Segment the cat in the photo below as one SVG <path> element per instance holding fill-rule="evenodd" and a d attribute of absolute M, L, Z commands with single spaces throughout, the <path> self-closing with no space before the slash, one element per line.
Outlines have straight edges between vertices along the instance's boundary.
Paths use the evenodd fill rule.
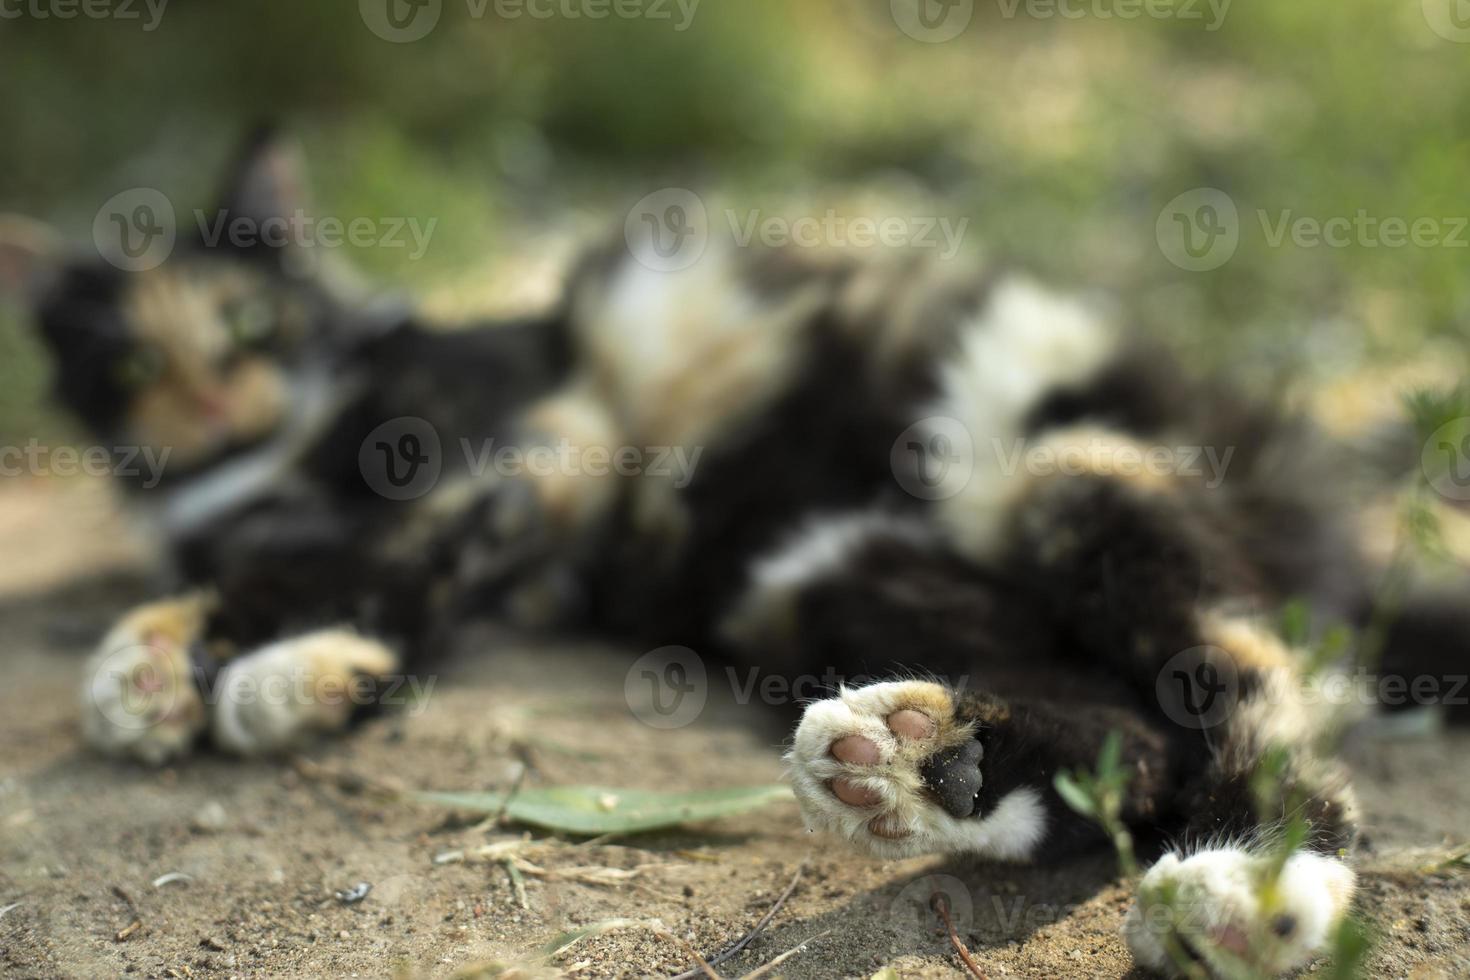
<path fill-rule="evenodd" d="M 177 493 L 215 481 L 229 499 L 173 535 L 185 582 L 201 588 L 133 610 L 111 630 L 89 665 L 82 701 L 85 739 L 100 751 L 156 764 L 185 754 L 203 739 L 236 754 L 267 754 L 348 725 L 360 700 L 344 694 L 420 671 L 458 622 L 486 614 L 590 630 L 638 645 L 688 645 L 785 677 L 893 678 L 846 686 L 803 707 L 785 759 L 806 823 L 881 857 L 971 853 L 1001 860 L 1049 860 L 1108 843 L 1106 834 L 1064 801 L 1053 777 L 1093 766 L 1111 732 L 1128 780 L 1119 815 L 1134 830 L 1176 842 L 1145 871 L 1124 931 L 1139 964 L 1168 974 L 1229 955 L 1271 974 L 1299 968 L 1323 951 L 1353 901 L 1358 812 L 1345 769 L 1322 747 L 1341 720 L 1308 690 L 1301 657 L 1272 627 L 1287 600 L 1307 600 L 1318 618 L 1362 625 L 1372 612 L 1372 578 L 1310 427 L 1191 376 L 1082 301 L 1053 293 L 1024 277 L 900 255 L 869 260 L 792 250 L 746 250 L 718 240 L 687 270 L 666 273 L 643 264 L 620 242 L 594 248 L 568 275 L 563 299 L 540 317 L 434 334 L 405 312 L 386 324 L 318 283 L 282 282 L 278 267 L 253 280 L 253 298 L 309 294 L 297 341 L 262 359 L 282 390 L 305 363 L 333 397 L 304 434 L 281 396 L 225 431 L 201 442 L 133 420 L 161 373 L 102 409 L 66 377 L 114 363 L 75 335 L 138 338 L 152 334 L 127 277 L 93 310 L 89 283 L 14 231 L 0 242 L 18 281 L 50 280 L 35 305 L 62 379 L 57 394 L 103 439 L 124 419 L 132 438 L 184 439 Z M 456 467 L 427 492 L 401 500 L 386 475 L 424 457 L 418 434 L 449 444 L 490 438 L 553 466 Z M 274 145 L 255 141 L 237 169 L 245 186 L 294 186 Z M 275 256 L 218 254 L 205 257 L 224 280 Z M 1304 837 L 1277 869 L 1272 847 L 1302 817 Z M 1282 791 L 1262 802 L 1256 775 L 1270 759 Z M 268 480 L 235 468 L 255 452 L 271 462 Z M 247 697 L 285 681 L 290 697 Z M 1272 905 L 1257 885 L 1279 870 Z M 1463 651 L 1463 616 L 1449 630 Z"/>

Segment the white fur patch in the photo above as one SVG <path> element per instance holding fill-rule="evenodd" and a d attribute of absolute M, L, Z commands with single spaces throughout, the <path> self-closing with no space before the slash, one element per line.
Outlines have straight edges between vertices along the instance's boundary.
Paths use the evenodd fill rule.
<path fill-rule="evenodd" d="M 745 285 L 734 248 L 724 242 L 712 242 L 706 254 L 690 268 L 676 272 L 658 272 L 628 258 L 598 290 L 584 289 L 574 307 L 576 325 L 595 387 L 624 427 L 624 434 L 644 445 L 682 447 L 709 445 L 736 423 L 758 412 L 786 387 L 798 364 L 799 340 L 817 309 L 829 298 L 829 287 L 819 282 L 777 297 L 760 297 Z"/>
<path fill-rule="evenodd" d="M 757 638 L 768 625 L 784 622 L 789 605 L 803 587 L 840 571 L 864 545 L 883 538 L 921 545 L 931 539 L 932 531 L 920 521 L 881 511 L 866 511 L 811 519 L 798 532 L 772 552 L 756 560 L 751 567 L 748 586 L 734 613 L 724 625 L 730 635 Z"/>
<path fill-rule="evenodd" d="M 1137 963 L 1167 975 L 1175 975 L 1178 969 L 1165 946 L 1170 936 L 1177 936 L 1208 959 L 1214 949 L 1239 958 L 1265 975 L 1276 975 L 1305 966 L 1323 951 L 1350 904 L 1355 887 L 1355 875 L 1347 865 L 1337 859 L 1309 852 L 1300 852 L 1287 859 L 1276 885 L 1274 906 L 1263 903 L 1262 880 L 1270 865 L 1269 858 L 1236 847 L 1207 849 L 1183 858 L 1176 854 L 1167 854 L 1146 873 L 1139 885 L 1139 896 L 1124 925 L 1125 936 Z"/>
<path fill-rule="evenodd" d="M 927 797 L 919 768 L 927 757 L 972 736 L 968 727 L 955 725 L 952 698 L 941 685 L 920 681 L 895 681 L 842 691 L 838 697 L 815 702 L 806 709 L 786 758 L 795 792 L 809 827 L 835 833 L 866 852 L 889 858 L 952 853 L 975 853 L 998 859 L 1023 860 L 1031 856 L 1047 830 L 1040 792 L 1026 787 L 1008 794 L 991 813 L 969 818 L 954 818 Z M 924 739 L 899 738 L 888 727 L 886 717 L 902 708 L 920 710 L 938 723 L 934 736 Z M 879 748 L 879 761 L 870 767 L 840 762 L 830 754 L 833 743 L 852 734 L 866 738 Z M 854 807 L 835 797 L 830 785 L 838 777 L 878 795 L 880 802 L 874 807 Z M 877 836 L 869 824 L 880 815 L 891 827 L 907 834 L 899 839 Z"/>
<path fill-rule="evenodd" d="M 289 748 L 314 733 L 338 730 L 346 726 L 355 705 L 351 686 L 356 676 L 383 677 L 397 668 L 397 655 L 381 644 L 346 630 L 327 630 L 276 643 L 231 662 L 219 676 L 213 707 L 212 736 L 221 749 L 244 755 L 266 754 Z"/>
<path fill-rule="evenodd" d="M 940 515 L 962 546 L 975 557 L 990 558 L 998 544 L 1010 504 L 1025 475 L 1006 472 L 1027 415 L 1054 389 L 1080 384 L 1104 367 L 1115 349 L 1115 337 L 1103 320 L 1079 301 L 1050 293 L 1023 278 L 998 284 L 986 308 L 963 330 L 959 354 L 945 364 L 941 379 L 942 399 L 927 412 L 928 436 L 953 444 L 956 422 L 968 436 L 968 445 L 953 446 L 962 457 L 948 466 L 935 499 L 941 500 Z"/>
<path fill-rule="evenodd" d="M 155 766 L 187 754 L 206 725 L 205 705 L 195 686 L 189 648 L 200 632 L 208 601 L 200 596 L 152 603 L 131 611 L 105 637 L 85 666 L 80 701 L 83 738 L 89 746 L 107 755 L 130 758 Z"/>

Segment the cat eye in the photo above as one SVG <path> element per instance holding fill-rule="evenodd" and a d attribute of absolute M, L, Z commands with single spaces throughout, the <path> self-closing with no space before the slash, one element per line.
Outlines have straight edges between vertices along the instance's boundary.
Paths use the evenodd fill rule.
<path fill-rule="evenodd" d="M 114 374 L 117 381 L 126 388 L 135 389 L 144 387 L 156 381 L 161 377 L 165 364 L 165 360 L 161 352 L 152 347 L 142 346 L 128 353 L 114 364 Z"/>
<path fill-rule="evenodd" d="M 274 334 L 277 324 L 277 317 L 275 307 L 267 301 L 259 299 L 252 299 L 229 303 L 223 311 L 230 332 L 236 343 L 243 345 L 257 344 L 269 338 Z"/>

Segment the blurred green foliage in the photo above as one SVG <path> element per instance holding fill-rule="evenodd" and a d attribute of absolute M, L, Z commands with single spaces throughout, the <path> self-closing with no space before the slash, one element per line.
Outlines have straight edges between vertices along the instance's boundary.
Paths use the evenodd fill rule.
<path fill-rule="evenodd" d="M 47 218 L 82 243 L 98 205 L 120 189 L 145 184 L 203 205 L 230 144 L 253 119 L 282 119 L 305 138 L 323 213 L 437 216 L 435 245 L 420 264 L 384 248 L 353 256 L 372 274 L 419 288 L 438 287 L 567 213 L 607 213 L 668 182 L 719 188 L 740 206 L 777 211 L 801 188 L 825 203 L 874 184 L 916 196 L 931 213 L 971 219 L 970 236 L 989 251 L 1060 282 L 1108 289 L 1147 325 L 1206 358 L 1311 371 L 1413 356 L 1434 342 L 1461 358 L 1470 306 L 1469 247 L 1272 245 L 1264 225 L 1289 217 L 1438 219 L 1445 234 L 1470 213 L 1464 190 L 1470 155 L 1470 47 L 1435 34 L 1420 4 L 1388 0 L 1304 0 L 1230 5 L 1217 31 L 1204 20 L 1120 18 L 1109 0 L 1071 0 L 1080 17 L 1034 16 L 1055 7 L 1018 0 L 976 0 L 973 23 L 954 41 L 924 44 L 898 31 L 886 0 L 702 0 L 686 31 L 670 20 L 504 17 L 464 0 L 445 0 L 440 24 L 422 41 L 392 45 L 368 31 L 354 3 L 269 0 L 172 3 L 151 33 L 134 20 L 0 19 L 0 208 Z M 1240 245 L 1232 260 L 1209 272 L 1187 272 L 1167 262 L 1154 236 L 1161 208 L 1181 193 L 1200 186 L 1225 190 L 1240 209 Z M 42 372 L 15 316 L 0 324 L 0 427 L 35 427 Z"/>

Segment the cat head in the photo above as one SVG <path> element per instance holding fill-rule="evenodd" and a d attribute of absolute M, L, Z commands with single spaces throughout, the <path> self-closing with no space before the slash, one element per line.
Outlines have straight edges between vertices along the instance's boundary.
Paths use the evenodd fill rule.
<path fill-rule="evenodd" d="M 170 476 L 193 471 L 270 437 L 290 416 L 294 378 L 305 363 L 326 353 L 350 328 L 353 290 L 311 263 L 300 244 L 265 245 L 205 234 L 205 223 L 180 214 L 178 243 L 164 263 L 143 271 L 127 271 L 95 250 L 69 252 L 50 229 L 27 219 L 0 215 L 0 288 L 28 304 L 53 364 L 54 391 L 60 402 L 106 444 L 166 451 Z M 289 218 L 304 211 L 304 169 L 294 145 L 271 133 L 261 133 L 248 140 L 232 165 L 211 221 L 247 219 L 258 226 L 269 217 Z"/>

